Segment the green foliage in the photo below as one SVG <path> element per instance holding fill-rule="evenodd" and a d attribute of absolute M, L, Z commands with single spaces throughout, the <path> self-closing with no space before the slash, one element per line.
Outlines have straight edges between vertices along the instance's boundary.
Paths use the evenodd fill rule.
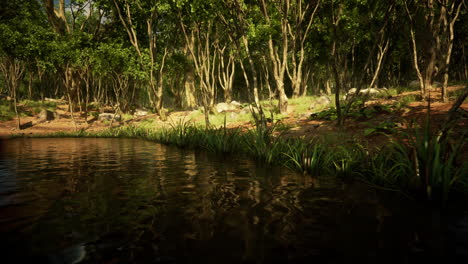
<path fill-rule="evenodd" d="M 310 117 L 312 119 L 324 120 L 328 120 L 332 121 L 337 119 L 337 112 L 335 107 L 331 107 L 329 108 L 321 111 L 317 113 L 312 114 Z"/>
<path fill-rule="evenodd" d="M 0 100 L 0 120 L 3 121 L 7 121 L 12 119 L 15 117 L 15 113 L 11 106 L 11 103 L 5 100 Z"/>
<path fill-rule="evenodd" d="M 23 106 L 37 109 L 45 109 L 51 111 L 55 111 L 55 110 L 57 107 L 57 103 L 55 102 L 43 101 L 45 102 L 39 101 L 28 100 L 24 100 L 20 102 L 20 104 L 25 105 Z M 37 112 L 36 110 L 35 112 Z"/>
<path fill-rule="evenodd" d="M 394 122 L 390 121 L 386 120 L 388 121 L 384 121 L 376 125 L 369 125 L 369 128 L 365 129 L 364 134 L 366 136 L 367 136 L 379 133 L 388 134 L 392 134 L 396 132 L 396 126 L 397 126 Z"/>
<path fill-rule="evenodd" d="M 304 173 L 308 173 L 312 175 L 319 175 L 323 170 L 324 157 L 326 154 L 326 150 L 322 144 L 318 142 L 312 142 L 306 143 L 303 141 L 292 141 L 288 145 L 288 151 L 284 155 L 289 158 L 284 165 L 294 170 L 302 171 Z"/>
<path fill-rule="evenodd" d="M 401 109 L 407 107 L 409 103 L 416 101 L 417 101 L 417 96 L 413 95 L 407 95 L 400 97 L 397 102 L 392 105 L 397 109 Z"/>

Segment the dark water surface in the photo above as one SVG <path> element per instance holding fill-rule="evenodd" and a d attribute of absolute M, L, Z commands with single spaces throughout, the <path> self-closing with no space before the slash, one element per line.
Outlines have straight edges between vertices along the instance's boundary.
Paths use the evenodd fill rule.
<path fill-rule="evenodd" d="M 409 200 L 387 199 L 384 203 L 375 190 L 358 183 L 344 183 L 329 177 L 313 178 L 279 168 L 270 168 L 248 159 L 237 157 L 217 157 L 201 152 L 183 150 L 140 140 L 120 139 L 16 139 L 1 142 L 0 155 L 0 263 L 277 263 L 341 263 L 352 260 L 362 263 L 412 263 L 416 260 L 433 260 L 438 257 L 462 252 L 456 251 L 460 230 L 450 231 L 439 214 L 413 205 Z"/>

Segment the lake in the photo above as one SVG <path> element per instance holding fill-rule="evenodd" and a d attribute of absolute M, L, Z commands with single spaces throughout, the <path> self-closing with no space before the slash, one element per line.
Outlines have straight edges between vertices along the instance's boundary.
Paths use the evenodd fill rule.
<path fill-rule="evenodd" d="M 413 201 L 390 192 L 383 192 L 356 181 L 345 181 L 325 176 L 313 177 L 296 173 L 284 168 L 269 167 L 244 157 L 211 155 L 203 151 L 186 150 L 136 139 L 73 139 L 69 138 L 31 139 L 24 138 L 0 141 L 0 237 L 1 263 L 258 263 L 342 263 L 346 261 L 358 261 L 362 263 L 406 263 L 439 259 L 468 253 L 465 242 L 468 228 L 467 211 L 458 218 L 443 217 L 439 211 L 429 209 Z"/>

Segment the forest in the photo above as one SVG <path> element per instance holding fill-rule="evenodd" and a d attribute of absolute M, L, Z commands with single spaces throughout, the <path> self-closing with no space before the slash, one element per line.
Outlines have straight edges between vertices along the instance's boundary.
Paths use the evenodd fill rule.
<path fill-rule="evenodd" d="M 452 262 L 468 255 L 468 100 L 468 4 L 463 0 L 51 0 L 2 0 L 0 6 L 0 223 L 0 243 L 6 263 L 306 263 L 342 263 L 350 260 L 362 263 Z"/>
<path fill-rule="evenodd" d="M 259 1 L 236 0 L 163 0 L 159 1 L 95 0 L 60 1 L 46 0 L 6 0 L 0 8 L 0 93 L 11 100 L 15 110 L 19 100 L 43 100 L 47 98 L 64 98 L 72 111 L 87 113 L 92 106 L 108 106 L 120 113 L 132 113 L 138 108 L 146 107 L 164 119 L 169 110 L 203 108 L 209 125 L 208 114 L 219 101 L 229 103 L 233 100 L 255 104 L 262 100 L 277 99 L 276 112 L 285 113 L 288 108 L 288 100 L 308 95 L 333 94 L 336 107 L 338 124 L 342 123 L 353 100 L 342 96 L 352 89 L 359 91 L 370 87 L 384 88 L 414 85 L 420 92 L 419 99 L 424 100 L 433 86 L 441 88 L 441 100 L 446 101 L 448 83 L 467 83 L 468 67 L 465 46 L 468 40 L 467 6 L 464 0 L 379 1 L 373 0 L 316 0 L 312 1 L 294 0 Z"/>

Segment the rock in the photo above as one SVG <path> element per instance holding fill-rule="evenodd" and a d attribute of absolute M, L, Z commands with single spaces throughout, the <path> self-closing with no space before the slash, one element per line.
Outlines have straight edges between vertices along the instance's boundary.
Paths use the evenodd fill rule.
<path fill-rule="evenodd" d="M 331 102 L 331 100 L 326 96 L 322 96 L 318 98 L 313 102 L 311 104 L 309 107 L 309 109 L 314 109 L 328 106 Z"/>
<path fill-rule="evenodd" d="M 362 89 L 359 91 L 359 95 L 363 96 L 370 96 L 382 94 L 387 92 L 387 89 L 385 88 L 364 88 L 366 89 Z M 351 88 L 345 96 L 345 100 L 346 99 L 351 95 L 356 94 L 357 90 L 357 88 Z"/>
<path fill-rule="evenodd" d="M 408 87 L 414 89 L 418 89 L 420 88 L 420 84 L 418 80 L 414 80 L 410 82 L 409 81 Z M 442 84 L 441 83 L 437 81 L 433 81 L 432 86 L 434 88 L 438 88 L 442 87 Z"/>
<path fill-rule="evenodd" d="M 233 111 L 238 110 L 240 107 L 241 106 L 236 104 L 230 103 L 220 103 L 216 105 L 216 111 L 219 113 Z"/>
<path fill-rule="evenodd" d="M 60 99 L 46 98 L 48 97 L 44 98 L 45 101 L 57 103 L 63 103 L 66 101 L 62 98 Z"/>
<path fill-rule="evenodd" d="M 414 81 L 410 81 L 408 84 L 409 89 L 410 88 L 414 88 L 415 89 L 420 87 L 420 84 L 418 80 L 412 80 Z"/>
<path fill-rule="evenodd" d="M 248 107 L 243 107 L 240 112 L 242 114 L 246 114 L 251 112 L 250 108 L 247 106 Z"/>
<path fill-rule="evenodd" d="M 49 121 L 53 120 L 58 119 L 58 114 L 55 112 L 50 111 L 45 109 L 44 109 L 39 113 L 38 117 L 40 120 L 41 121 Z"/>
<path fill-rule="evenodd" d="M 149 112 L 143 109 L 136 109 L 134 113 L 134 116 L 144 116 L 148 115 Z"/>
<path fill-rule="evenodd" d="M 351 88 L 348 92 L 347 94 L 350 95 L 355 94 L 357 92 L 357 88 Z"/>
<path fill-rule="evenodd" d="M 235 105 L 235 106 L 240 108 L 242 104 L 236 101 L 231 101 L 231 105 Z"/>
<path fill-rule="evenodd" d="M 111 121 L 113 118 L 115 121 L 119 121 L 121 120 L 121 116 L 117 114 L 107 113 L 102 113 L 100 114 L 99 115 L 98 120 L 101 121 L 106 120 Z"/>

